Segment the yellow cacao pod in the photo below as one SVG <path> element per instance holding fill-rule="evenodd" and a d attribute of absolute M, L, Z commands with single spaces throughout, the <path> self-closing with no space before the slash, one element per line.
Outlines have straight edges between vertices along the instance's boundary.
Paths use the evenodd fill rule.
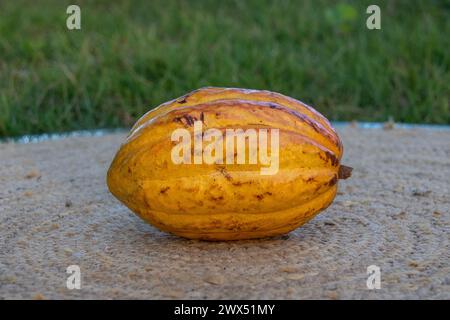
<path fill-rule="evenodd" d="M 343 151 L 342 143 L 327 119 L 312 108 L 297 100 L 274 92 L 244 89 L 207 87 L 200 89 L 163 104 L 144 115 L 134 126 L 112 162 L 107 177 L 107 183 L 112 194 L 143 219 L 160 229 L 186 238 L 210 240 L 230 240 L 258 238 L 284 234 L 302 225 L 331 204 L 336 194 L 338 179 L 349 177 L 351 169 L 340 164 Z"/>

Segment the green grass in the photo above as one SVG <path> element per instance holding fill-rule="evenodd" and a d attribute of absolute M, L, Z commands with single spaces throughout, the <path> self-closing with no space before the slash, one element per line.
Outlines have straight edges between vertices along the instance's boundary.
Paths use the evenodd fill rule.
<path fill-rule="evenodd" d="M 384 121 L 391 116 L 398 122 L 450 123 L 450 0 L 375 1 L 266 1 L 262 0 L 184 1 L 21 1 L 0 1 L 0 136 L 107 127 L 128 126 L 150 108 L 202 86 L 227 86 L 266 89 L 290 95 L 312 105 L 332 120 Z M 67 4 L 78 3 L 82 11 L 82 31 L 68 31 L 65 25 Z M 367 5 L 377 3 L 382 9 L 382 31 L 370 31 L 365 27 Z"/>

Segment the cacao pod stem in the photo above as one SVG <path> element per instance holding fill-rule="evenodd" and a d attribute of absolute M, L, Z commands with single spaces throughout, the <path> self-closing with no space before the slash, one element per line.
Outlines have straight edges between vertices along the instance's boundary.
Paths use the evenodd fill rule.
<path fill-rule="evenodd" d="M 338 178 L 341 179 L 346 179 L 350 177 L 352 172 L 353 168 L 348 166 L 342 165 L 341 165 L 338 172 Z"/>

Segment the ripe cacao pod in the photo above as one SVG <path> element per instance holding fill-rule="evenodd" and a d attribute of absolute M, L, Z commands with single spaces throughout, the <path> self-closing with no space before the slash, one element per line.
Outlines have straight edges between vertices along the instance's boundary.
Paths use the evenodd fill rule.
<path fill-rule="evenodd" d="M 113 160 L 107 175 L 107 183 L 112 194 L 143 219 L 160 229 L 186 238 L 210 240 L 229 240 L 258 238 L 284 234 L 307 222 L 320 211 L 328 207 L 336 195 L 338 179 L 350 177 L 351 168 L 340 165 L 343 148 L 339 137 L 326 118 L 306 104 L 278 93 L 256 90 L 208 87 L 197 90 L 163 104 L 147 113 L 138 120 Z M 263 133 L 274 141 L 277 136 L 278 145 L 269 143 L 265 155 L 271 155 L 272 164 L 278 162 L 278 167 L 271 173 L 263 173 L 265 165 L 253 161 L 262 157 L 265 145 L 260 144 L 251 149 L 252 135 L 249 129 L 257 130 L 259 144 Z M 206 161 L 205 149 L 197 149 L 198 143 L 202 146 L 208 141 L 210 146 L 221 139 L 217 133 L 223 134 L 221 141 L 211 153 L 213 161 Z M 174 140 L 174 133 L 182 129 L 194 138 L 188 141 L 178 144 Z M 227 150 L 228 144 L 224 137 L 231 129 L 239 133 L 232 138 L 231 151 Z M 181 161 L 174 161 L 174 147 L 184 156 Z M 244 156 L 236 151 L 239 146 L 243 149 Z M 201 126 L 202 132 L 196 131 Z"/>

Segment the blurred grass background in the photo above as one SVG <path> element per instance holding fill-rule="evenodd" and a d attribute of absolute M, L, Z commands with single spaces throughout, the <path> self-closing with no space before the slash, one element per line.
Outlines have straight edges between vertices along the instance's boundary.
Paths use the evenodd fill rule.
<path fill-rule="evenodd" d="M 218 1 L 214 0 L 90 1 L 0 1 L 0 136 L 12 136 L 30 133 L 54 132 L 82 129 L 129 126 L 143 113 L 163 102 L 203 86 L 227 86 L 266 89 L 292 96 L 310 104 L 332 120 L 384 121 L 390 116 L 401 122 L 450 123 L 450 0 L 349 1 L 315 0 L 306 1 L 230 0 Z M 366 7 L 371 4 L 379 4 L 382 14 L 382 30 L 371 31 L 366 28 Z M 81 8 L 81 31 L 69 31 L 66 27 L 66 9 L 69 4 L 78 4 Z"/>

